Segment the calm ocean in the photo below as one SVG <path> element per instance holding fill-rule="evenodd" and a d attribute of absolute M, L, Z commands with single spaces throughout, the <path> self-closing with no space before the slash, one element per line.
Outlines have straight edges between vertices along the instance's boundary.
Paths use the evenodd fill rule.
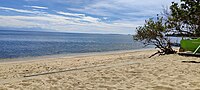
<path fill-rule="evenodd" d="M 90 34 L 70 33 L 64 33 L 46 32 L 20 31 L 0 30 L 0 58 L 15 58 L 22 57 L 43 56 L 47 55 L 64 54 L 82 53 L 99 52 L 113 51 L 122 50 L 131 50 L 140 49 L 144 48 L 142 44 L 138 42 L 134 41 L 131 35 L 127 35 L 103 34 Z"/>

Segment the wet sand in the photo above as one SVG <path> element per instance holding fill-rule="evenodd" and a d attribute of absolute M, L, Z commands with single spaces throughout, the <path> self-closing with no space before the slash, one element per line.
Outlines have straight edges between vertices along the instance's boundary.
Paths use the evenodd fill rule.
<path fill-rule="evenodd" d="M 89 55 L 85 55 L 69 57 L 69 56 L 64 57 L 48 58 L 40 58 L 40 60 L 35 60 L 7 62 L 0 62 L 0 90 L 12 89 L 14 90 L 18 89 L 27 90 L 117 90 L 148 90 L 180 90 L 178 89 L 186 90 L 190 89 L 194 90 L 200 88 L 200 58 L 194 57 L 187 57 L 181 56 L 174 54 L 175 55 L 156 56 L 151 58 L 147 58 L 156 52 L 156 50 L 145 50 L 141 51 L 134 51 L 115 53 L 109 53 Z"/>

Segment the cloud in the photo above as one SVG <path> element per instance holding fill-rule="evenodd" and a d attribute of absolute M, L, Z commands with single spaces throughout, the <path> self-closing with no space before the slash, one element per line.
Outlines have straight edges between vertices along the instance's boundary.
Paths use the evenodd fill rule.
<path fill-rule="evenodd" d="M 179 1 L 177 0 L 143 0 L 101 0 L 94 3 L 93 3 L 81 8 L 66 8 L 69 10 L 79 12 L 83 12 L 89 14 L 100 16 L 104 16 L 118 18 L 122 19 L 125 18 L 134 18 L 136 15 L 136 18 L 140 18 L 137 16 L 142 16 L 148 18 L 151 16 L 153 16 L 160 13 L 162 10 L 163 9 L 162 6 L 164 6 L 171 5 L 169 4 L 173 1 Z"/>
<path fill-rule="evenodd" d="M 40 14 L 45 12 L 36 11 L 32 11 L 28 10 L 18 9 L 6 7 L 0 7 L 0 10 L 11 11 L 13 11 L 21 13 L 25 13 L 36 14 Z"/>
<path fill-rule="evenodd" d="M 25 13 L 34 13 L 34 12 L 26 10 L 18 9 L 11 8 L 5 7 L 0 7 L 0 9 L 5 10 L 18 12 Z"/>
<path fill-rule="evenodd" d="M 68 32 L 73 32 L 92 33 L 122 33 L 126 34 L 131 32 L 133 31 L 132 28 L 134 28 L 134 25 L 130 25 L 129 23 L 122 23 L 118 22 L 112 23 L 106 23 L 101 21 L 101 19 L 83 14 L 74 13 L 70 13 L 58 11 L 57 14 L 52 14 L 40 12 L 37 12 L 41 14 L 36 14 L 25 16 L 4 16 L 0 15 L 0 27 L 5 27 L 24 28 L 40 28 L 46 30 Z M 32 11 L 20 10 L 20 11 L 17 9 L 5 8 L 3 9 L 15 11 L 23 13 L 28 13 L 32 12 Z"/>
<path fill-rule="evenodd" d="M 0 7 L 0 11 L 9 11 L 12 15 L 7 14 L 5 15 L 0 13 L 0 27 L 4 27 L 25 28 L 39 28 L 47 30 L 56 31 L 76 32 L 93 33 L 111 33 L 130 34 L 134 33 L 136 27 L 143 24 L 145 19 L 156 16 L 158 14 L 163 10 L 162 6 L 170 5 L 171 1 L 179 1 L 177 0 L 122 0 L 68 0 L 50 0 L 47 2 L 44 0 L 24 0 L 30 4 L 26 5 L 22 5 L 22 7 L 15 8 L 5 7 Z M 23 13 L 19 14 L 13 15 L 14 12 Z M 31 7 L 27 9 L 23 7 Z"/>
<path fill-rule="evenodd" d="M 48 9 L 48 7 L 36 6 L 26 6 L 26 5 L 23 7 L 30 7 L 36 9 Z"/>
<path fill-rule="evenodd" d="M 85 14 L 82 14 L 70 13 L 59 11 L 56 13 L 63 15 L 69 16 L 80 17 L 85 17 Z"/>
<path fill-rule="evenodd" d="M 72 19 L 75 19 L 81 22 L 85 22 L 94 23 L 101 21 L 101 19 L 89 16 L 87 16 L 84 14 L 71 13 L 63 12 L 60 11 L 56 13 L 69 17 L 73 18 L 72 17 L 74 18 Z"/>

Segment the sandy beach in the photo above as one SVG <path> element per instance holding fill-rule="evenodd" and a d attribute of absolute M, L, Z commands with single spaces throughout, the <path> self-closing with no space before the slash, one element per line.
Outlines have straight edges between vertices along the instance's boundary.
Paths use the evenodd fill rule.
<path fill-rule="evenodd" d="M 187 57 L 181 56 L 174 54 L 175 55 L 156 56 L 151 58 L 147 58 L 151 55 L 157 51 L 155 50 L 144 50 L 142 51 L 137 51 L 103 54 L 90 55 L 86 55 L 70 57 L 68 56 L 64 57 L 48 58 L 40 60 L 36 60 L 4 62 L 0 62 L 0 90 L 62 90 L 198 90 L 200 87 L 200 58 L 194 57 Z"/>

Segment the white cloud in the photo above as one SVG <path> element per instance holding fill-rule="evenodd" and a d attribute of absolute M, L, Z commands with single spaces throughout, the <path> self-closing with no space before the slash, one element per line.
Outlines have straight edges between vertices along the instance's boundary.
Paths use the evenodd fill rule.
<path fill-rule="evenodd" d="M 109 19 L 107 17 L 103 17 L 104 21 L 105 20 Z"/>
<path fill-rule="evenodd" d="M 48 9 L 48 7 L 36 6 L 26 6 L 26 5 L 23 7 L 29 7 L 37 9 Z"/>
<path fill-rule="evenodd" d="M 26 13 L 32 13 L 34 12 L 26 10 L 18 9 L 11 8 L 5 7 L 0 7 L 0 9 L 5 10 L 13 11 L 17 12 Z"/>
<path fill-rule="evenodd" d="M 25 13 L 36 14 L 41 14 L 45 12 L 33 11 L 20 9 L 11 8 L 5 7 L 0 7 L 0 10 L 13 11 L 21 13 Z"/>
<path fill-rule="evenodd" d="M 92 33 L 127 33 L 132 33 L 134 27 L 135 26 L 128 23 L 119 23 L 121 22 L 111 23 L 110 24 L 103 22 L 101 22 L 101 19 L 89 16 L 83 15 L 85 14 L 72 13 L 58 12 L 62 15 L 51 14 L 43 13 L 38 12 L 41 14 L 38 14 L 30 16 L 0 16 L 0 27 L 5 27 L 24 28 L 39 28 L 47 30 L 61 31 L 72 32 Z M 13 10 L 19 12 L 24 13 L 30 13 L 28 12 L 30 11 L 26 12 L 16 9 Z M 78 16 L 76 17 L 70 17 L 72 16 Z M 8 9 L 10 10 L 10 8 Z M 11 9 L 12 10 L 14 9 Z"/>
<path fill-rule="evenodd" d="M 150 16 L 158 14 L 162 11 L 163 7 L 161 6 L 169 6 L 172 1 L 179 1 L 177 0 L 143 0 L 99 0 L 98 2 L 90 4 L 82 8 L 66 8 L 69 10 L 73 11 L 82 12 L 94 15 L 104 16 L 111 17 L 128 18 L 134 18 L 135 15 L 138 16 L 146 16 L 147 19 Z M 140 17 L 136 17 L 138 18 Z M 131 13 L 133 14 L 130 14 Z"/>
<path fill-rule="evenodd" d="M 95 33 L 120 33 L 133 34 L 134 32 L 135 27 L 136 27 L 143 24 L 145 19 L 147 19 L 154 16 L 162 11 L 162 6 L 171 5 L 169 4 L 173 1 L 179 1 L 177 0 L 96 0 L 92 2 L 94 3 L 88 3 L 79 7 L 75 8 L 76 7 L 68 7 L 67 10 L 72 10 L 70 11 L 75 12 L 77 13 L 72 13 L 56 10 L 52 10 L 52 11 L 56 12 L 53 14 L 39 11 L 18 9 L 5 7 L 0 7 L 0 10 L 12 11 L 22 13 L 28 13 L 31 15 L 27 16 L 11 16 L 7 15 L 7 16 L 0 15 L 0 27 L 5 27 L 26 28 L 40 28 L 48 30 L 60 31 L 73 32 Z M 27 6 L 25 7 L 30 7 L 36 9 L 41 9 L 50 10 L 46 7 L 38 6 Z M 72 3 L 74 2 L 71 0 L 64 1 Z M 63 1 L 64 2 L 63 0 L 52 1 L 54 2 L 59 2 Z M 40 1 L 38 0 L 25 0 L 28 1 Z M 98 18 L 99 15 L 102 19 Z M 85 3 L 81 0 L 82 1 L 81 3 Z M 79 3 L 76 3 L 76 5 L 79 4 Z"/>
<path fill-rule="evenodd" d="M 87 16 L 84 14 L 70 13 L 64 12 L 58 11 L 60 12 L 56 12 L 59 14 L 70 17 L 70 16 L 75 17 L 73 19 L 77 18 L 75 19 L 81 21 L 86 22 L 95 23 L 102 20 L 98 19 L 100 18 L 90 17 L 92 16 Z"/>
<path fill-rule="evenodd" d="M 63 15 L 70 16 L 81 17 L 85 17 L 85 14 L 80 14 L 74 13 L 70 13 L 59 11 L 56 13 Z"/>

